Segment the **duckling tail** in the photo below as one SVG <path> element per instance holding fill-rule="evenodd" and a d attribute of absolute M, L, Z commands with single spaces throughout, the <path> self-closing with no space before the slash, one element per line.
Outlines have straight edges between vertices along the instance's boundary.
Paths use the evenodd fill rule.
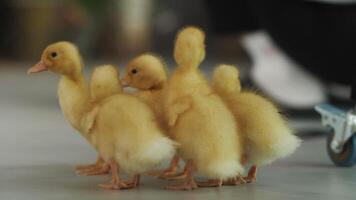
<path fill-rule="evenodd" d="M 213 76 L 212 84 L 214 89 L 218 94 L 219 96 L 223 96 L 228 95 L 233 93 L 237 93 L 241 92 L 241 86 L 239 78 L 239 72 L 237 68 L 231 65 L 221 64 L 214 69 Z"/>
<path fill-rule="evenodd" d="M 183 67 L 194 68 L 198 67 L 205 57 L 205 36 L 204 32 L 200 29 L 199 28 L 190 26 L 183 29 L 178 33 L 176 38 L 174 50 L 174 56 L 175 60 L 179 66 Z"/>
<path fill-rule="evenodd" d="M 93 101 L 97 101 L 101 100 L 105 98 L 121 92 L 122 90 L 117 69 L 114 66 L 110 65 L 104 65 L 96 68 L 93 73 L 91 77 L 90 84 L 90 88 L 91 100 Z"/>

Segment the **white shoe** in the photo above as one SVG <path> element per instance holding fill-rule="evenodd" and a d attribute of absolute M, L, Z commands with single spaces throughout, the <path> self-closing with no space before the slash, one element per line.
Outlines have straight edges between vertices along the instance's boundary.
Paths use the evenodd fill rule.
<path fill-rule="evenodd" d="M 326 97 L 325 90 L 321 82 L 315 77 L 300 67 L 279 49 L 275 46 L 269 36 L 264 32 L 256 32 L 258 33 L 248 34 L 242 38 L 242 44 L 251 56 L 253 61 L 252 74 L 252 79 L 265 93 L 275 99 L 279 103 L 286 106 L 301 109 L 309 108 L 319 103 L 326 101 Z"/>

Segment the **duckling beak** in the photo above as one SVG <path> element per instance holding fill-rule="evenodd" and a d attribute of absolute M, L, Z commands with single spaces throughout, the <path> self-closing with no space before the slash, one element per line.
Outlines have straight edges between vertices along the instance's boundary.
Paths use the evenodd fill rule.
<path fill-rule="evenodd" d="M 128 78 L 125 77 L 125 78 L 120 79 L 121 86 L 124 87 L 128 87 L 130 84 L 130 80 L 129 82 Z"/>
<path fill-rule="evenodd" d="M 41 72 L 49 70 L 48 69 L 42 61 L 39 62 L 35 65 L 29 69 L 28 68 L 27 74 L 36 73 Z"/>

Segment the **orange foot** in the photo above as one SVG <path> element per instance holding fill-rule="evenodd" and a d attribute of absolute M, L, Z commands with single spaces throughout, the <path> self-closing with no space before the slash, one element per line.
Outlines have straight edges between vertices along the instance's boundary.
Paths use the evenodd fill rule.
<path fill-rule="evenodd" d="M 179 180 L 187 178 L 188 172 L 188 168 L 187 168 L 188 166 L 186 165 L 183 172 L 179 173 L 176 173 L 164 175 L 159 176 L 158 178 L 168 180 Z M 177 156 L 178 161 L 177 159 L 177 165 L 179 160 L 179 159 Z"/>
<path fill-rule="evenodd" d="M 99 184 L 99 187 L 103 189 L 109 190 L 113 190 L 128 189 L 133 188 L 133 186 L 132 185 L 128 185 L 124 182 L 120 180 L 119 175 L 119 168 L 117 163 L 113 160 L 111 160 L 110 163 L 110 167 L 112 174 L 112 179 L 111 183 L 107 184 Z"/>
<path fill-rule="evenodd" d="M 178 168 L 179 167 L 171 167 L 170 165 L 170 167 L 162 171 L 160 170 L 152 171 L 145 173 L 148 175 L 160 178 L 165 179 L 165 177 L 170 177 L 176 175 Z"/>
<path fill-rule="evenodd" d="M 247 183 L 245 179 L 242 177 L 240 176 L 242 175 L 237 175 L 237 176 L 231 179 L 230 179 L 223 181 L 223 183 L 221 184 L 231 186 L 239 185 Z"/>
<path fill-rule="evenodd" d="M 243 178 L 247 183 L 251 183 L 256 182 L 257 172 L 257 166 L 255 165 L 253 165 L 250 169 L 248 173 L 248 176 L 247 176 Z"/>
<path fill-rule="evenodd" d="M 159 171 L 152 171 L 147 173 L 147 175 L 154 176 L 159 178 L 166 179 L 166 177 L 170 177 L 176 175 L 178 168 L 179 158 L 176 154 L 172 159 L 170 163 L 170 167 L 163 171 L 157 170 Z"/>
<path fill-rule="evenodd" d="M 76 171 L 79 175 L 86 176 L 90 176 L 99 175 L 108 174 L 110 171 L 110 167 L 106 164 L 101 164 L 99 165 L 89 166 L 89 167 L 81 169 Z"/>
<path fill-rule="evenodd" d="M 136 174 L 131 180 L 123 182 L 127 185 L 127 188 L 126 189 L 138 187 L 140 183 L 140 175 L 138 174 Z"/>
<path fill-rule="evenodd" d="M 218 187 L 222 186 L 222 182 L 223 184 L 222 180 L 218 179 L 209 179 L 209 180 L 201 182 L 198 182 L 198 186 L 201 187 Z"/>
<path fill-rule="evenodd" d="M 193 177 L 193 170 L 194 168 L 193 161 L 189 160 L 186 165 L 185 170 L 186 172 L 185 181 L 184 183 L 180 185 L 167 186 L 164 188 L 171 190 L 192 190 L 198 188 L 198 186 L 195 181 Z"/>
<path fill-rule="evenodd" d="M 184 183 L 180 185 L 178 185 L 166 186 L 165 189 L 174 190 L 178 191 L 179 190 L 193 190 L 199 187 L 197 185 L 195 182 L 196 181 L 190 181 L 185 183 Z"/>
<path fill-rule="evenodd" d="M 103 161 L 99 156 L 95 164 L 87 165 L 76 166 L 76 171 L 79 175 L 88 176 L 97 175 L 108 174 L 110 171 L 110 166 Z"/>
<path fill-rule="evenodd" d="M 185 169 L 183 172 L 176 174 L 166 175 L 162 175 L 157 178 L 168 180 L 179 180 L 187 178 L 187 173 Z"/>
<path fill-rule="evenodd" d="M 99 184 L 98 186 L 103 189 L 109 190 L 113 190 L 128 189 L 132 188 L 132 187 L 125 184 L 124 182 L 120 181 L 114 181 L 116 182 L 112 182 L 108 184 Z"/>

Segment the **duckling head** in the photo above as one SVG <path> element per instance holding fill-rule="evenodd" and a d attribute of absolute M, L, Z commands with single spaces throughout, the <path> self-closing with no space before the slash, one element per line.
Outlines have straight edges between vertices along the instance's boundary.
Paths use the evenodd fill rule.
<path fill-rule="evenodd" d="M 239 79 L 239 72 L 237 68 L 231 65 L 222 64 L 220 65 L 214 69 L 213 76 L 213 81 L 212 81 L 214 89 L 218 90 L 219 92 L 236 93 L 241 91 L 241 87 Z"/>
<path fill-rule="evenodd" d="M 121 81 L 122 86 L 128 86 L 143 90 L 150 89 L 157 89 L 162 88 L 163 84 L 167 79 L 167 75 L 166 66 L 163 61 L 159 57 L 152 54 L 146 53 L 135 58 L 127 65 L 125 74 Z"/>
<path fill-rule="evenodd" d="M 204 32 L 200 29 L 195 27 L 187 27 L 180 31 L 177 35 L 176 41 L 175 42 L 174 53 L 174 57 L 179 67 L 186 67 L 191 68 L 198 67 L 200 63 L 204 60 L 205 56 L 205 36 Z"/>
<path fill-rule="evenodd" d="M 58 74 L 74 78 L 81 74 L 83 67 L 81 57 L 77 48 L 75 45 L 69 42 L 61 41 L 63 42 L 58 42 L 50 45 L 44 50 L 42 54 L 41 59 L 37 64 L 28 70 L 28 74 L 46 71 L 48 70 Z"/>

